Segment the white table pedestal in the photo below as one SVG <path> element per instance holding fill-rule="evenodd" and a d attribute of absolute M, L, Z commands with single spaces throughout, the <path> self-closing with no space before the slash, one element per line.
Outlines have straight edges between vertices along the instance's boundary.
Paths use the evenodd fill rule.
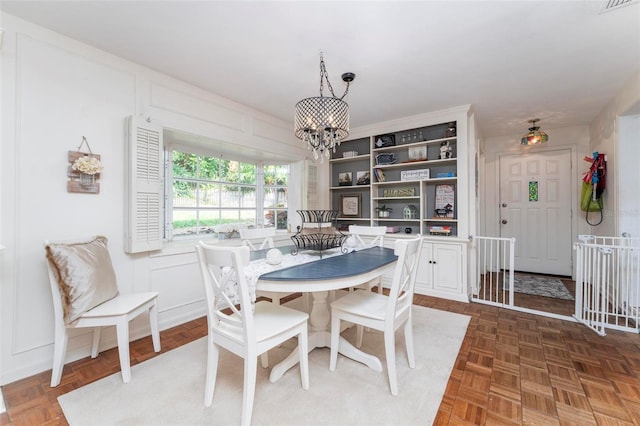
<path fill-rule="evenodd" d="M 327 300 L 328 296 L 328 291 L 312 292 L 313 300 L 312 309 L 309 320 L 309 339 L 308 346 L 309 352 L 316 348 L 326 347 L 330 347 L 331 338 L 330 323 L 330 307 Z M 379 359 L 358 349 L 345 339 L 340 336 L 338 352 L 349 358 L 362 363 L 374 370 L 380 372 L 382 371 L 382 365 Z M 298 352 L 296 348 L 288 357 L 273 367 L 269 378 L 271 382 L 275 382 L 281 378 L 285 372 L 299 362 Z"/>

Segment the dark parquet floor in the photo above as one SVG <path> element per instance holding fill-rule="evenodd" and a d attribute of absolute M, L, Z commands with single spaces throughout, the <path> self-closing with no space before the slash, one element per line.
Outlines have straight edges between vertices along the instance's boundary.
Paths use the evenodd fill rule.
<path fill-rule="evenodd" d="M 418 305 L 470 315 L 471 321 L 456 361 L 434 424 L 443 425 L 640 425 L 640 335 L 612 330 L 603 338 L 578 323 L 473 303 L 463 303 L 417 295 L 414 302 Z M 61 386 L 49 388 L 51 370 L 2 386 L 7 412 L 0 415 L 0 425 L 67 425 L 66 421 L 56 398 L 60 395 L 119 371 L 118 355 L 116 348 L 103 352 L 95 360 L 87 358 L 65 365 Z M 206 335 L 206 318 L 201 318 L 161 332 L 163 353 Z M 148 337 L 131 343 L 131 360 L 132 366 L 153 357 L 152 340 Z M 534 308 L 540 301 L 523 296 L 518 305 Z"/>

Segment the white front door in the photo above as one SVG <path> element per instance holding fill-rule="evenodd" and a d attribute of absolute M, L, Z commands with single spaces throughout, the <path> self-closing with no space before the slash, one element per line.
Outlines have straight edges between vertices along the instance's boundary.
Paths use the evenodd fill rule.
<path fill-rule="evenodd" d="M 571 150 L 554 150 L 549 151 L 500 156 L 500 218 L 501 237 L 515 237 L 515 270 L 568 276 L 572 275 L 571 196 Z"/>

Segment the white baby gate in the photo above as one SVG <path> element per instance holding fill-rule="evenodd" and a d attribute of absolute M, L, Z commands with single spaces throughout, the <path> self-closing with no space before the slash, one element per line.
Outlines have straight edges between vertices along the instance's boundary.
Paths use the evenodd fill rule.
<path fill-rule="evenodd" d="M 473 263 L 472 267 L 475 272 L 471 277 L 471 301 L 497 306 L 514 308 L 514 294 L 513 290 L 514 282 L 514 256 L 515 238 L 506 238 L 474 236 L 472 247 L 476 254 L 471 257 Z"/>
<path fill-rule="evenodd" d="M 603 237 L 588 235 L 581 235 L 578 242 L 573 245 L 576 252 L 576 289 L 575 318 L 604 337 L 606 328 L 635 332 L 639 332 L 640 310 L 640 238 L 614 237 Z"/>

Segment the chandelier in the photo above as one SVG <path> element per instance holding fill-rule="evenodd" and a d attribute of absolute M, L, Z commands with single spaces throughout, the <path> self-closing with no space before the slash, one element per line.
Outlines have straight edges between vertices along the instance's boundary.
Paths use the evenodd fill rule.
<path fill-rule="evenodd" d="M 528 133 L 522 137 L 521 142 L 522 145 L 536 145 L 542 143 L 546 143 L 548 140 L 548 136 L 545 132 L 538 130 L 541 128 L 538 126 L 536 126 L 536 122 L 540 121 L 540 119 L 537 118 L 527 121 L 532 124 Z"/>
<path fill-rule="evenodd" d="M 336 97 L 330 83 L 323 58 L 322 52 L 320 58 L 320 96 L 302 99 L 295 105 L 295 135 L 307 144 L 308 149 L 311 149 L 315 160 L 324 158 L 330 159 L 330 152 L 335 152 L 335 148 L 340 145 L 341 141 L 349 135 L 349 105 L 342 99 L 348 94 L 349 84 L 355 79 L 355 74 L 350 72 L 342 74 L 342 80 L 347 83 L 346 89 L 341 98 Z M 331 96 L 324 96 L 323 92 L 325 79 Z"/>

